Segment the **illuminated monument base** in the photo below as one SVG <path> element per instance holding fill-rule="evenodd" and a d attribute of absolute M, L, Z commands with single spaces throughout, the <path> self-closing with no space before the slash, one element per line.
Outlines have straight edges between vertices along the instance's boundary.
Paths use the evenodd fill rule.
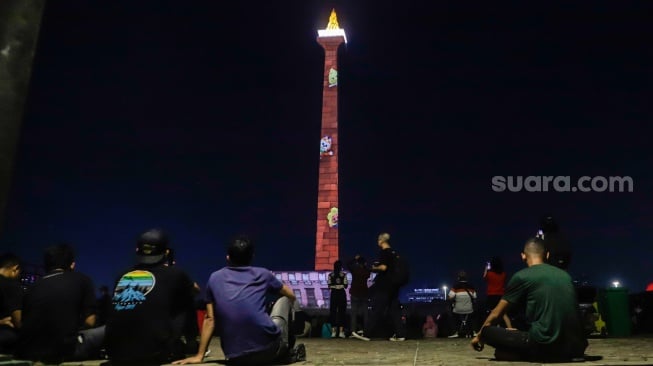
<path fill-rule="evenodd" d="M 332 271 L 273 271 L 276 278 L 292 288 L 298 300 L 303 308 L 314 309 L 329 309 L 330 291 L 327 285 L 327 280 L 328 274 Z M 373 284 L 374 273 L 368 280 L 368 287 Z M 347 280 L 351 285 L 351 274 L 346 272 Z M 350 302 L 348 290 L 347 293 L 347 302 L 349 307 Z"/>

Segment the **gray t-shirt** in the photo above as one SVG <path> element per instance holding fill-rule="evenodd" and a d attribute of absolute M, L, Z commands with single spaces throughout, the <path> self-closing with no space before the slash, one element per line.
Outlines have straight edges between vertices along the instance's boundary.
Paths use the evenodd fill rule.
<path fill-rule="evenodd" d="M 469 314 L 473 313 L 473 305 L 472 298 L 475 299 L 477 298 L 476 291 L 472 288 L 467 288 L 463 286 L 455 287 L 450 290 L 448 297 L 453 300 L 454 305 L 453 312 L 457 314 Z"/>

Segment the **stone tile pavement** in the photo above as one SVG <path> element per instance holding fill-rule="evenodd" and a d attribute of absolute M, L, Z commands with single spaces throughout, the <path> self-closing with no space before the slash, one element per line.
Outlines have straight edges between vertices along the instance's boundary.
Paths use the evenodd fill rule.
<path fill-rule="evenodd" d="M 471 349 L 468 339 L 449 339 L 445 338 L 410 340 L 403 342 L 391 342 L 382 340 L 367 342 L 351 339 L 299 338 L 298 342 L 305 343 L 307 351 L 307 361 L 294 364 L 305 366 L 332 365 L 475 365 L 485 364 L 495 366 L 512 365 L 517 366 L 538 364 L 522 362 L 504 362 L 494 361 L 492 348 L 488 347 L 480 353 Z M 599 360 L 560 365 L 653 365 L 653 336 L 636 336 L 638 337 L 590 339 L 587 355 L 603 357 Z M 211 344 L 211 354 L 202 365 L 216 365 L 224 358 L 219 345 L 219 339 L 214 339 Z M 102 361 L 73 362 L 65 363 L 64 366 L 99 366 Z"/>

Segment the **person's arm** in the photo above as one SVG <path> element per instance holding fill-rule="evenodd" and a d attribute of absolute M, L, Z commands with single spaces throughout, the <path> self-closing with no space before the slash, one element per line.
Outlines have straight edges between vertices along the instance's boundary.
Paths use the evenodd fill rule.
<path fill-rule="evenodd" d="M 279 293 L 279 294 L 288 298 L 291 300 L 291 303 L 294 303 L 296 299 L 296 297 L 292 289 L 286 285 L 284 284 L 281 289 Z"/>
<path fill-rule="evenodd" d="M 21 328 L 22 324 L 22 311 L 19 309 L 12 311 L 10 315 L 11 317 L 11 323 L 12 321 L 14 327 L 17 328 Z"/>
<path fill-rule="evenodd" d="M 215 327 L 214 316 L 214 309 L 212 303 L 206 303 L 206 314 L 203 323 L 202 330 L 200 338 L 200 342 L 197 354 L 191 357 L 173 362 L 172 364 L 183 365 L 183 364 L 200 363 L 203 361 L 205 353 L 207 351 L 214 332 Z"/>
<path fill-rule="evenodd" d="M 85 318 L 84 323 L 85 327 L 89 328 L 93 328 L 95 326 L 96 320 L 96 315 L 94 314 L 90 314 L 92 315 L 89 315 Z"/>
<path fill-rule="evenodd" d="M 482 333 L 484 327 L 488 327 L 493 325 L 503 318 L 507 311 L 509 306 L 509 302 L 503 299 L 501 299 L 498 304 L 490 313 L 483 324 L 477 335 L 472 339 L 471 344 L 474 349 L 478 351 L 482 350 L 484 345 L 480 337 Z"/>
<path fill-rule="evenodd" d="M 6 316 L 8 317 L 0 318 L 0 325 L 8 326 L 9 327 L 13 328 L 15 327 L 10 316 Z"/>
<path fill-rule="evenodd" d="M 488 271 L 487 267 L 488 266 L 484 267 L 483 279 L 486 279 Z"/>

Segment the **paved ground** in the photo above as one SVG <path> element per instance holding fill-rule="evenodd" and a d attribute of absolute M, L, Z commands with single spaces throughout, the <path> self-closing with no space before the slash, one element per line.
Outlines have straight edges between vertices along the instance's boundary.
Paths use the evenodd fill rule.
<path fill-rule="evenodd" d="M 500 362 L 492 360 L 494 351 L 489 347 L 479 353 L 472 350 L 466 339 L 449 339 L 445 338 L 412 340 L 401 342 L 377 341 L 365 342 L 353 339 L 333 339 L 306 338 L 297 340 L 306 345 L 308 360 L 294 365 L 447 365 L 474 365 L 485 364 L 494 366 L 509 365 L 536 365 L 532 363 Z M 640 337 L 620 338 L 590 339 L 590 345 L 586 353 L 592 356 L 602 356 L 601 360 L 581 363 L 587 365 L 653 365 L 653 336 L 638 336 Z M 219 346 L 219 340 L 215 338 L 211 345 L 212 352 L 204 364 L 214 366 L 224 358 Z M 81 363 L 77 362 L 65 363 L 64 366 L 98 366 L 102 361 L 88 361 Z M 579 365 L 578 362 L 570 365 Z"/>

